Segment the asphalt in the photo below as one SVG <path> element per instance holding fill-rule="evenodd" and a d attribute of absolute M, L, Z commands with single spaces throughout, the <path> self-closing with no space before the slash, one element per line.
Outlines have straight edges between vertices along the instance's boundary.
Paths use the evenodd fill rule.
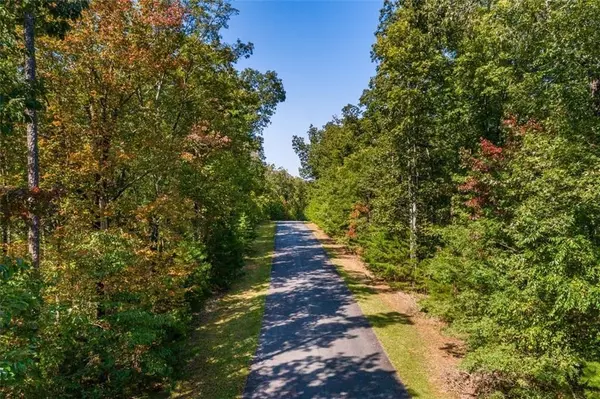
<path fill-rule="evenodd" d="M 394 369 L 366 319 L 345 284 L 328 259 L 324 249 L 308 228 L 302 222 L 278 222 L 277 229 L 271 283 L 266 301 L 265 312 L 258 347 L 244 391 L 243 399 L 298 398 L 321 398 L 325 399 L 342 398 L 409 398 Z"/>

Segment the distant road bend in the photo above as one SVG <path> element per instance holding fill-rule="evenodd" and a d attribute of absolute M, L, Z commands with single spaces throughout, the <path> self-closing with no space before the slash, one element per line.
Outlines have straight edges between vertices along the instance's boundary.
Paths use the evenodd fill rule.
<path fill-rule="evenodd" d="M 279 222 L 277 228 L 275 254 L 259 344 L 244 392 L 243 399 L 298 398 L 354 398 L 358 399 L 383 398 L 409 398 L 372 329 L 345 284 L 329 261 L 323 247 L 302 222 Z"/>

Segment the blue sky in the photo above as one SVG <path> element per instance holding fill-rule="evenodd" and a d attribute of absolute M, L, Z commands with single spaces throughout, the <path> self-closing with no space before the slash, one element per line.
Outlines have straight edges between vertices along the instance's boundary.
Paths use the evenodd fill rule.
<path fill-rule="evenodd" d="M 370 77 L 374 75 L 375 67 L 371 62 L 370 55 L 382 0 L 345 1 L 253 0 L 233 0 L 233 6 L 239 10 L 239 15 L 234 16 L 229 23 L 229 29 L 222 33 L 226 41 L 233 41 L 238 39 L 255 44 L 253 56 L 238 63 L 239 68 L 250 67 L 262 71 L 275 70 L 283 81 L 287 98 L 285 102 L 279 106 L 270 126 L 264 131 L 265 153 L 268 162 L 285 168 L 294 175 L 298 175 L 299 162 L 291 146 L 292 135 L 305 135 L 310 125 L 322 126 L 334 115 L 339 115 L 343 106 L 350 103 L 356 104 L 367 85 Z"/>

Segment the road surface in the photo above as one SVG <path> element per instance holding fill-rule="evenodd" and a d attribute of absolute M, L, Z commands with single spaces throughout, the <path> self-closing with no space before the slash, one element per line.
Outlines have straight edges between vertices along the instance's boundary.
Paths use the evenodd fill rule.
<path fill-rule="evenodd" d="M 278 222 L 271 282 L 266 302 L 264 318 L 258 347 L 244 393 L 244 399 L 295 398 L 320 398 L 324 399 L 343 398 L 369 399 L 374 398 L 409 398 L 374 333 L 348 289 L 329 261 L 323 248 L 307 227 L 302 222 Z"/>

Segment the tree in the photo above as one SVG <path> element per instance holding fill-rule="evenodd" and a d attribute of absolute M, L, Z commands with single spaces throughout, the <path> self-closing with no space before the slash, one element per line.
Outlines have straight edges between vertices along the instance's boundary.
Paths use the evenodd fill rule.
<path fill-rule="evenodd" d="M 30 210 L 35 208 L 36 196 L 40 189 L 39 179 L 38 118 L 37 112 L 39 107 L 38 96 L 39 86 L 36 75 L 36 27 L 44 34 L 63 36 L 69 27 L 68 22 L 78 17 L 87 4 L 87 0 L 76 0 L 42 1 L 32 0 L 23 2 L 10 2 L 3 6 L 3 21 L 7 30 L 14 29 L 18 20 L 22 23 L 25 54 L 24 68 L 25 84 L 24 112 L 27 129 L 27 184 L 30 192 L 28 200 Z M 39 268 L 40 256 L 40 217 L 32 210 L 29 215 L 28 250 L 35 268 Z"/>
<path fill-rule="evenodd" d="M 550 397 L 560 393 L 568 397 L 582 395 L 581 379 L 584 365 L 597 360 L 598 309 L 597 212 L 596 207 L 598 191 L 589 171 L 599 167 L 599 154 L 580 143 L 572 142 L 534 122 L 522 126 L 509 119 L 506 125 L 506 146 L 500 147 L 482 139 L 478 152 L 465 155 L 464 162 L 469 171 L 460 187 L 462 200 L 456 202 L 454 223 L 442 230 L 445 246 L 430 263 L 432 297 L 430 307 L 454 323 L 455 328 L 466 334 L 471 349 L 464 363 L 472 371 L 492 370 L 496 373 L 483 388 L 486 392 L 502 391 L 514 397 Z"/>
<path fill-rule="evenodd" d="M 30 209 L 25 204 L 30 191 L 20 187 L 27 167 L 14 154 L 25 148 L 24 136 L 3 134 L 0 156 L 11 161 L 0 168 L 2 220 L 11 222 L 10 238 L 3 241 L 4 257 L 0 265 L 11 276 L 2 275 L 3 308 L 19 310 L 2 314 L 2 329 L 0 373 L 2 379 L 18 366 L 18 372 L 0 388 L 0 395 L 36 397 L 133 397 L 151 389 L 162 389 L 171 384 L 181 363 L 180 345 L 189 328 L 191 309 L 201 307 L 208 296 L 229 286 L 241 272 L 245 251 L 256 227 L 265 217 L 262 200 L 266 184 L 261 133 L 285 93 L 276 73 L 235 69 L 237 59 L 251 54 L 251 44 L 223 42 L 219 32 L 234 11 L 228 3 L 217 1 L 112 0 L 90 2 L 77 19 L 58 18 L 53 12 L 68 15 L 74 2 L 34 3 L 37 53 L 35 101 L 43 102 L 45 112 L 38 114 L 40 162 L 44 167 L 34 209 L 44 222 L 44 263 L 35 279 L 20 258 L 27 252 L 24 239 Z M 13 84 L 2 87 L 2 123 L 17 133 L 24 127 L 6 105 L 4 91 L 18 97 L 22 79 L 19 52 L 0 48 L 13 58 L 0 63 L 0 77 Z M 21 8 L 12 2 L 6 17 L 16 26 Z M 67 27 L 62 34 L 45 34 Z M 36 295 L 25 295 L 31 286 Z"/>
<path fill-rule="evenodd" d="M 281 168 L 277 169 L 274 165 L 268 165 L 266 169 L 265 206 L 268 217 L 272 220 L 304 220 L 305 216 L 304 212 L 307 204 L 307 182 L 300 178 L 290 175 L 286 170 Z"/>
<path fill-rule="evenodd" d="M 25 109 L 25 113 L 27 120 L 27 165 L 28 187 L 33 195 L 39 190 L 39 165 L 38 142 L 38 126 L 35 91 L 36 81 L 35 35 L 35 13 L 31 10 L 25 10 L 24 17 L 24 35 L 26 54 L 25 66 L 24 71 L 27 83 L 29 87 L 29 94 L 26 100 L 27 105 Z M 30 223 L 28 237 L 29 254 L 35 267 L 39 269 L 40 255 L 40 223 L 39 216 L 32 212 L 30 215 Z M 31 207 L 33 207 L 34 197 L 30 196 L 28 199 Z"/>
<path fill-rule="evenodd" d="M 305 174 L 311 178 L 307 216 L 347 244 L 358 247 L 372 270 L 384 277 L 432 294 L 425 304 L 428 310 L 445 318 L 465 337 L 470 347 L 463 364 L 472 372 L 482 375 L 481 397 L 596 397 L 598 391 L 597 332 L 598 307 L 597 286 L 597 203 L 598 61 L 598 2 L 558 1 L 486 2 L 433 0 L 419 1 L 385 1 L 372 54 L 378 68 L 361 100 L 364 111 L 353 118 L 335 119 L 321 129 L 310 129 L 308 143 L 299 138 L 293 139 Z"/>

